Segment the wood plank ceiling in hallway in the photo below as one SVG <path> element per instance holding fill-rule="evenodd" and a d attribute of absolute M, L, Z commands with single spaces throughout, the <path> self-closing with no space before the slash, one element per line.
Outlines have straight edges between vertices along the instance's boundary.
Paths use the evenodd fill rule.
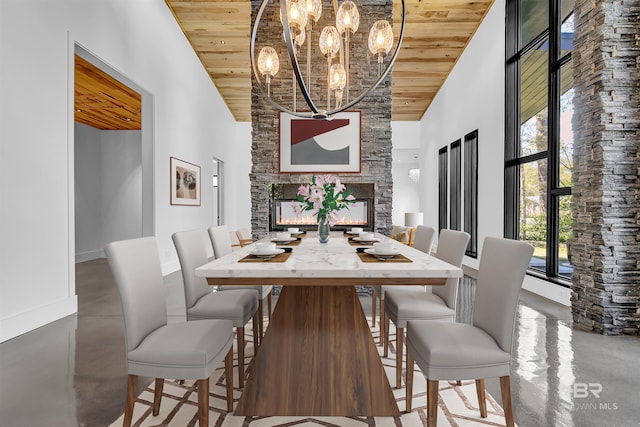
<path fill-rule="evenodd" d="M 392 121 L 415 121 L 420 120 L 492 4 L 494 0 L 405 0 L 406 12 L 406 25 L 403 45 L 393 70 L 392 94 L 393 98 Z M 218 90 L 237 121 L 251 121 L 251 70 L 249 50 L 251 26 L 251 2 L 247 0 L 208 1 L 204 0 L 164 0 L 167 4 Z M 394 4 L 394 26 L 399 26 L 400 2 L 396 0 Z"/>
<path fill-rule="evenodd" d="M 101 130 L 141 130 L 141 95 L 78 55 L 74 55 L 74 68 L 75 72 L 74 81 L 74 120 Z"/>

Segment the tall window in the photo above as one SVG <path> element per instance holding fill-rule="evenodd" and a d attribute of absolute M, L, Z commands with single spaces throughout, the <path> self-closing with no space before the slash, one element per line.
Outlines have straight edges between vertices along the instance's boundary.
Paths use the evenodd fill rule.
<path fill-rule="evenodd" d="M 465 254 L 472 257 L 477 258 L 477 239 L 478 217 L 478 129 L 464 136 L 464 231 L 470 234 L 470 239 Z"/>
<path fill-rule="evenodd" d="M 446 145 L 439 150 L 438 159 L 439 187 L 439 230 L 448 228 L 448 175 L 448 151 Z"/>
<path fill-rule="evenodd" d="M 575 0 L 507 0 L 506 91 L 505 194 L 505 236 L 528 241 L 536 247 L 529 266 L 532 273 L 563 284 L 571 277 L 573 269 L 570 258 L 572 227 L 571 206 L 571 186 L 573 138 L 571 127 L 573 111 L 573 79 L 571 57 L 573 46 L 573 9 Z"/>
<path fill-rule="evenodd" d="M 462 192 L 461 169 L 461 140 L 459 139 L 450 144 L 450 190 L 450 213 L 449 228 L 453 230 L 461 230 L 462 208 Z"/>

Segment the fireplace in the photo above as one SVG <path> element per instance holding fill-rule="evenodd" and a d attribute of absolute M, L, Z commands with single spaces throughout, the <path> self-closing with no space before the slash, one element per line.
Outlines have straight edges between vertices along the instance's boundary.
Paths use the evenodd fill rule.
<path fill-rule="evenodd" d="M 308 211 L 302 212 L 297 218 L 291 204 L 295 201 L 299 184 L 275 184 L 271 186 L 270 217 L 269 230 L 273 231 L 284 230 L 289 227 L 294 226 L 304 230 L 317 230 L 317 223 L 316 218 L 311 216 Z M 344 183 L 352 192 L 357 201 L 348 209 L 338 211 L 338 220 L 331 230 L 344 230 L 356 226 L 369 230 L 373 230 L 374 224 L 374 184 L 354 184 Z"/>

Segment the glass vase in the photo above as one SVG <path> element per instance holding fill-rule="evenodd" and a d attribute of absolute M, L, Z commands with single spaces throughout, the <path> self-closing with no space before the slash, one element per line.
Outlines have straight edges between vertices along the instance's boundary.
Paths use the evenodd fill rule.
<path fill-rule="evenodd" d="M 321 244 L 322 243 L 327 243 L 329 240 L 330 233 L 330 229 L 329 222 L 325 219 L 323 219 L 318 221 L 318 238 Z"/>

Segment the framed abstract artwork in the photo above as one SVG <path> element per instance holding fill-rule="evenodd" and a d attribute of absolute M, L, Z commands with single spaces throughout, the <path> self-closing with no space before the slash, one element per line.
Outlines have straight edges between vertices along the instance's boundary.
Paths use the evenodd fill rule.
<path fill-rule="evenodd" d="M 309 118 L 300 118 L 280 111 L 279 129 L 280 133 L 280 173 L 314 173 L 319 172 L 342 173 L 359 173 L 361 169 L 361 112 L 357 111 L 337 113 L 332 120 L 320 120 Z"/>
<path fill-rule="evenodd" d="M 179 205 L 200 206 L 201 202 L 200 196 L 201 192 L 201 183 L 200 166 L 172 157 L 170 157 L 170 186 L 171 190 L 170 195 L 170 205 Z"/>

